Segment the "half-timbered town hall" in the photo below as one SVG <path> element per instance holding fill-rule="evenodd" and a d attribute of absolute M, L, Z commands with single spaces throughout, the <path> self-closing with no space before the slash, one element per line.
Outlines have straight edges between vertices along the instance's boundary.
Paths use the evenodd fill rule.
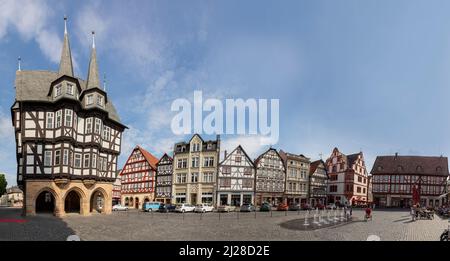
<path fill-rule="evenodd" d="M 94 32 L 87 80 L 82 80 L 74 75 L 66 21 L 65 17 L 65 28 L 59 71 L 17 71 L 15 83 L 16 93 L 15 101 L 11 109 L 12 121 L 15 131 L 17 162 L 17 183 L 25 193 L 24 214 L 31 215 L 41 212 L 50 212 L 58 216 L 62 216 L 69 212 L 75 212 L 86 216 L 93 212 L 110 213 L 112 204 L 112 188 L 115 177 L 118 157 L 120 153 L 122 133 L 126 127 L 122 124 L 110 98 L 100 84 L 97 63 Z"/>

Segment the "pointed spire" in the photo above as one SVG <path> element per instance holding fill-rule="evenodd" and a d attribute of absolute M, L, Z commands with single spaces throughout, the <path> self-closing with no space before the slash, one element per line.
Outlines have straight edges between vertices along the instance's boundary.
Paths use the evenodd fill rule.
<path fill-rule="evenodd" d="M 72 59 L 71 54 L 70 47 L 67 30 L 67 18 L 65 15 L 64 20 L 64 37 L 62 50 L 60 63 L 59 70 L 59 76 L 66 75 L 73 77 L 74 76 L 73 69 Z"/>
<path fill-rule="evenodd" d="M 18 60 L 18 71 L 21 71 L 21 58 L 19 55 Z"/>
<path fill-rule="evenodd" d="M 99 81 L 98 68 L 96 58 L 95 39 L 95 33 L 96 32 L 92 31 L 92 48 L 90 60 L 89 64 L 89 68 L 87 80 L 87 89 L 94 88 L 99 88 L 101 87 Z"/>
<path fill-rule="evenodd" d="M 104 74 L 103 81 L 103 91 L 106 92 L 106 74 Z"/>

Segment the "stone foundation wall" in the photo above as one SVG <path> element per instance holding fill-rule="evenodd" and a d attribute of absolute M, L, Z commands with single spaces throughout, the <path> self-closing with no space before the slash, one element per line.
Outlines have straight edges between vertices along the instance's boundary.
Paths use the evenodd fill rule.
<path fill-rule="evenodd" d="M 39 194 L 43 192 L 49 192 L 54 196 L 55 204 L 54 215 L 60 217 L 65 216 L 66 214 L 64 208 L 65 199 L 69 192 L 74 191 L 77 193 L 80 198 L 80 215 L 87 216 L 91 214 L 92 195 L 96 192 L 100 192 L 103 196 L 104 200 L 103 208 L 100 213 L 106 214 L 110 214 L 112 210 L 112 183 L 104 182 L 97 182 L 93 181 L 89 182 L 84 182 L 80 180 L 26 180 L 25 184 L 24 207 L 24 215 L 36 215 L 36 200 Z M 94 207 L 93 211 L 97 213 Z"/>

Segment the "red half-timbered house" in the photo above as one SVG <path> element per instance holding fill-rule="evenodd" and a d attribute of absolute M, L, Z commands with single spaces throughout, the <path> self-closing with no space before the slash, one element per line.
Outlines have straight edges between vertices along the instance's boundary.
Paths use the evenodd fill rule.
<path fill-rule="evenodd" d="M 156 166 L 158 159 L 149 152 L 139 146 L 136 146 L 126 162 L 120 174 L 121 180 L 121 202 L 128 207 L 140 209 L 145 201 L 146 202 L 154 201 L 155 197 L 156 169 L 157 170 Z"/>

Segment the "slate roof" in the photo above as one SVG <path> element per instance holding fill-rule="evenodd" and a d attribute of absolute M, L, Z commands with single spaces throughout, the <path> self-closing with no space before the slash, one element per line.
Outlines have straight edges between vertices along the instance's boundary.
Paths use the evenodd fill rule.
<path fill-rule="evenodd" d="M 400 156 L 378 156 L 377 157 L 372 168 L 371 174 L 400 174 L 423 175 L 432 175 L 447 176 L 449 175 L 448 168 L 448 161 L 447 157 L 427 156 Z"/>
<path fill-rule="evenodd" d="M 27 71 L 16 71 L 16 78 L 15 82 L 16 94 L 16 101 L 35 101 L 52 102 L 51 96 L 47 96 L 50 86 L 51 82 L 59 78 L 58 72 L 46 71 L 39 70 Z M 121 122 L 116 110 L 110 99 L 107 100 L 109 101 L 105 104 L 105 108 L 108 113 L 110 119 L 120 123 Z M 86 83 L 83 79 L 78 78 L 80 84 L 83 91 L 86 89 Z"/>
<path fill-rule="evenodd" d="M 316 170 L 321 163 L 325 166 L 325 162 L 324 164 L 323 160 L 318 160 L 314 161 L 310 163 L 310 167 L 309 174 L 312 175 Z"/>

